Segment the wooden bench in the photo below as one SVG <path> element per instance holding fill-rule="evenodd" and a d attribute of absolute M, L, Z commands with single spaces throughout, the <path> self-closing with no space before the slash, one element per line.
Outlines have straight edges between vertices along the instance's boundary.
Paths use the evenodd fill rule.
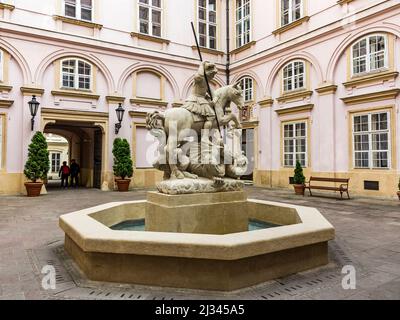
<path fill-rule="evenodd" d="M 328 178 L 315 177 L 311 177 L 309 181 L 307 182 L 306 189 L 309 189 L 310 195 L 311 197 L 312 195 L 313 197 L 311 189 L 320 190 L 324 190 L 331 191 L 340 192 L 341 196 L 341 199 L 343 199 L 343 193 L 347 193 L 348 199 L 350 199 L 349 193 L 348 188 L 349 190 L 349 180 L 351 179 Z M 342 184 L 338 187 L 334 186 L 333 187 L 325 186 L 312 185 L 312 182 L 320 182 L 337 183 L 341 183 Z"/>

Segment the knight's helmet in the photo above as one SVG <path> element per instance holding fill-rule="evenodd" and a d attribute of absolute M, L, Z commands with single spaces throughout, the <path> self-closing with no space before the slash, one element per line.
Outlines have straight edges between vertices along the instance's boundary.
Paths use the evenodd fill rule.
<path fill-rule="evenodd" d="M 212 63 L 208 61 L 203 61 L 205 62 L 201 63 L 199 68 L 198 73 L 202 75 L 205 75 L 205 72 L 213 71 L 217 71 L 216 68 L 215 64 Z M 204 71 L 204 66 L 207 69 L 205 70 Z"/>

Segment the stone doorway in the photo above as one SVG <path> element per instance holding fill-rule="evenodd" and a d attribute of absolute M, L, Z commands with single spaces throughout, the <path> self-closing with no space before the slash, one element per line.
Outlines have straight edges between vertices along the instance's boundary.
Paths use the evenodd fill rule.
<path fill-rule="evenodd" d="M 241 177 L 241 180 L 253 181 L 254 176 L 255 160 L 255 129 L 253 128 L 249 128 L 247 129 L 243 129 L 242 134 L 242 139 L 241 143 L 242 147 L 242 151 L 247 157 L 249 161 L 249 164 L 248 171 L 246 175 Z"/>
<path fill-rule="evenodd" d="M 80 166 L 79 187 L 103 189 L 104 191 L 109 190 L 109 185 L 107 167 L 108 162 L 107 155 L 108 146 L 106 135 L 108 120 L 108 115 L 104 114 L 103 123 L 101 123 L 98 118 L 91 119 L 92 115 L 86 112 L 87 117 L 71 114 L 67 114 L 63 111 L 49 109 L 48 111 L 42 112 L 42 121 L 43 133 L 48 135 L 50 134 L 64 137 L 68 142 L 68 156 L 66 160 L 69 166 L 73 158 Z"/>

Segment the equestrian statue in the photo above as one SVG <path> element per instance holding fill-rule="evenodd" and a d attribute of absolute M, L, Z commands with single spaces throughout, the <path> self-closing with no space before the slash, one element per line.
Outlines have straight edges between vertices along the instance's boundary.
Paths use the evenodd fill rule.
<path fill-rule="evenodd" d="M 192 91 L 182 107 L 168 109 L 164 114 L 154 111 L 147 114 L 146 123 L 148 130 L 159 139 L 159 158 L 154 162 L 154 167 L 164 172 L 164 180 L 178 180 L 189 179 L 194 180 L 201 178 L 212 180 L 214 184 L 223 184 L 226 179 L 238 179 L 247 172 L 248 161 L 241 149 L 240 141 L 241 131 L 241 125 L 236 115 L 231 112 L 231 103 L 235 104 L 241 111 L 244 107 L 244 101 L 242 89 L 238 83 L 226 86 L 213 91 L 210 86 L 218 71 L 216 65 L 208 61 L 202 61 L 193 81 Z M 224 144 L 227 140 L 231 141 L 230 145 Z M 226 129 L 223 137 L 221 128 Z"/>

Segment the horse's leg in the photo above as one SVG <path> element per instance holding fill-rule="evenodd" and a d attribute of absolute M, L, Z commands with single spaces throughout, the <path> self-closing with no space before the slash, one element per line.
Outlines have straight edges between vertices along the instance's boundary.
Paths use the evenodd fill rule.
<path fill-rule="evenodd" d="M 237 129 L 241 129 L 242 127 L 242 126 L 237 117 L 235 114 L 231 114 L 227 117 L 229 117 L 229 122 L 233 121 L 235 124 L 235 128 Z"/>
<path fill-rule="evenodd" d="M 236 129 L 240 129 L 242 128 L 241 124 L 238 119 L 234 114 L 228 114 L 230 115 L 225 115 L 221 120 L 221 126 L 228 126 L 230 122 L 234 122 L 235 126 Z"/>

